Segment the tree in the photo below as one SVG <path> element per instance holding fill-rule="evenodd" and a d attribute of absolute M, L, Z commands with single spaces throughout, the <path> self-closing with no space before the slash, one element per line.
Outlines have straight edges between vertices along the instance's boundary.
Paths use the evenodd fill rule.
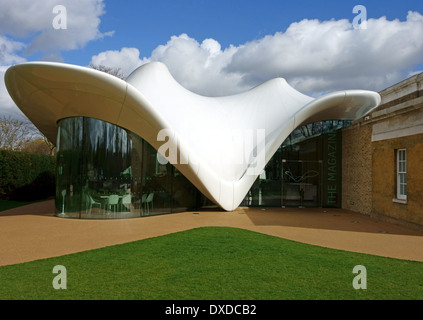
<path fill-rule="evenodd" d="M 18 151 L 28 144 L 28 142 L 32 140 L 36 134 L 37 129 L 35 127 L 29 120 L 14 118 L 11 116 L 0 116 L 0 149 L 13 150 Z"/>
<path fill-rule="evenodd" d="M 54 150 L 55 146 L 43 136 L 44 137 L 38 137 L 28 142 L 21 150 L 30 153 L 45 154 L 50 155 L 54 155 Z"/>
<path fill-rule="evenodd" d="M 55 153 L 55 146 L 27 119 L 21 119 L 10 116 L 0 116 L 0 149 L 19 151 L 24 151 L 32 153 L 38 153 L 54 155 Z"/>
<path fill-rule="evenodd" d="M 125 77 L 120 68 L 116 68 L 110 67 L 103 65 L 96 65 L 91 63 L 90 66 L 92 68 L 112 75 L 115 76 L 120 79 L 124 80 L 125 78 Z"/>

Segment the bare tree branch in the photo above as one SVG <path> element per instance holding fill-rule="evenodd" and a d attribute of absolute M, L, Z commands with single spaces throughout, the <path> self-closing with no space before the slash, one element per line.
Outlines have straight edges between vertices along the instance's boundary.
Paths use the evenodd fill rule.
<path fill-rule="evenodd" d="M 26 144 L 32 140 L 36 135 L 36 131 L 38 131 L 32 123 L 28 120 L 22 120 L 15 118 L 11 116 L 0 116 L 0 149 L 17 150 L 22 150 Z"/>
<path fill-rule="evenodd" d="M 125 77 L 120 68 L 116 68 L 110 67 L 103 65 L 96 65 L 91 63 L 90 66 L 91 68 L 110 74 L 119 78 L 123 80 L 125 79 Z"/>

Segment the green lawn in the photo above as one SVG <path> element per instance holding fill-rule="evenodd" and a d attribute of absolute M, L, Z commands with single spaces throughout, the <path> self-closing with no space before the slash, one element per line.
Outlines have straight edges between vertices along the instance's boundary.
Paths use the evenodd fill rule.
<path fill-rule="evenodd" d="M 168 235 L 100 249 L 10 266 L 0 267 L 0 299 L 151 299 L 155 300 L 202 299 L 218 300 L 249 299 L 257 300 L 290 299 L 423 299 L 423 263 L 399 260 L 324 248 L 300 243 L 236 228 L 216 227 L 205 227 Z M 365 265 L 367 272 L 367 290 L 354 290 L 352 283 L 354 278 L 353 269 L 355 265 Z M 67 273 L 67 290 L 53 289 L 52 281 L 57 275 L 52 272 L 55 265 L 65 265 Z"/>

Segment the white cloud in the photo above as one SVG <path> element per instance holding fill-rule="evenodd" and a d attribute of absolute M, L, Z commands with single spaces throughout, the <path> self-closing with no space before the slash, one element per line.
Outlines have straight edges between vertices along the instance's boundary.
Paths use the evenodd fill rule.
<path fill-rule="evenodd" d="M 248 89 L 274 77 L 284 77 L 296 89 L 306 94 L 317 96 L 323 93 L 346 89 L 366 89 L 379 91 L 421 70 L 423 62 L 423 17 L 419 12 L 409 12 L 405 21 L 395 20 L 390 21 L 384 17 L 367 20 L 367 29 L 356 30 L 348 20 L 337 20 L 323 21 L 306 19 L 291 24 L 286 31 L 277 33 L 237 46 L 222 47 L 218 41 L 210 38 L 199 41 L 190 37 L 186 34 L 171 37 L 167 43 L 159 46 L 148 56 L 140 57 L 140 49 L 132 48 L 102 52 L 92 57 L 91 63 L 120 68 L 125 75 L 129 75 L 135 68 L 149 61 L 161 61 L 165 63 L 176 80 L 189 89 L 200 94 L 214 96 L 234 94 Z M 53 59 L 59 55 L 57 50 L 69 50 L 81 47 L 89 41 L 112 35 L 113 31 L 103 33 L 99 31 L 100 17 L 104 12 L 103 0 L 48 0 L 42 1 L 16 0 L 13 6 L 0 2 L 0 51 L 0 80 L 9 65 L 25 61 L 23 51 L 30 53 L 41 50 L 45 56 Z M 66 5 L 68 30 L 57 30 L 52 27 L 53 16 L 52 8 L 58 4 Z M 0 105 L 12 105 L 3 85 L 0 85 Z M 8 36 L 33 39 L 28 46 L 16 40 L 11 40 Z"/>
<path fill-rule="evenodd" d="M 20 42 L 11 40 L 1 35 L 0 36 L 0 65 L 10 65 L 15 63 L 19 63 L 24 61 L 26 60 L 16 53 L 20 52 L 24 47 L 24 44 Z"/>
<path fill-rule="evenodd" d="M 13 37 L 17 37 L 31 40 L 25 49 L 25 54 L 29 55 L 41 51 L 45 57 L 55 57 L 56 60 L 60 58 L 60 50 L 71 50 L 83 47 L 87 42 L 111 35 L 112 31 L 101 33 L 99 30 L 100 20 L 100 16 L 105 14 L 103 0 L 45 0 L 41 1 L 25 0 L 15 0 L 12 5 L 9 1 L 0 1 L 0 29 L 2 33 Z M 58 16 L 61 11 L 54 13 L 53 10 L 57 5 L 61 5 L 65 7 L 66 11 L 66 29 L 56 29 L 53 25 L 54 18 Z"/>
<path fill-rule="evenodd" d="M 105 14 L 103 0 L 45 0 L 41 1 L 25 0 L 16 0 L 12 1 L 0 1 L 0 102 L 1 114 L 22 114 L 16 106 L 7 92 L 4 82 L 4 75 L 8 67 L 14 64 L 25 62 L 27 56 L 41 51 L 43 60 L 55 61 L 61 61 L 61 51 L 81 48 L 90 41 L 113 35 L 113 30 L 103 33 L 99 32 L 100 16 Z M 59 12 L 52 9 L 61 4 L 66 10 L 66 29 L 56 29 L 53 25 L 54 18 L 58 16 Z"/>
<path fill-rule="evenodd" d="M 195 92 L 206 95 L 223 95 L 236 93 L 250 88 L 274 77 L 283 77 L 299 91 L 316 96 L 328 92 L 347 89 L 366 89 L 379 91 L 405 78 L 414 72 L 416 67 L 423 62 L 423 16 L 417 12 L 409 12 L 406 21 L 393 20 L 389 21 L 385 17 L 367 20 L 367 29 L 354 29 L 349 20 L 337 20 L 323 21 L 306 19 L 291 24 L 285 32 L 279 32 L 239 46 L 222 49 L 218 41 L 211 39 L 204 39 L 201 43 L 185 34 L 174 36 L 165 44 L 157 47 L 149 57 L 139 58 L 139 52 L 132 48 L 133 57 L 130 61 L 135 66 L 151 61 L 162 61 L 167 65 L 173 75 L 182 85 Z M 113 67 L 124 66 L 121 68 L 127 70 L 127 54 L 123 51 L 97 55 L 104 57 L 103 64 L 107 65 L 109 60 Z"/>
<path fill-rule="evenodd" d="M 97 65 L 103 65 L 114 68 L 119 68 L 125 76 L 129 75 L 132 71 L 146 62 L 148 60 L 143 60 L 139 58 L 140 53 L 138 49 L 134 48 L 123 48 L 119 51 L 113 50 L 106 51 L 92 57 L 90 64 Z"/>
<path fill-rule="evenodd" d="M 177 81 L 187 88 L 195 92 L 205 95 L 214 96 L 230 94 L 248 89 L 248 86 L 241 84 L 242 74 L 224 72 L 224 70 L 231 61 L 232 56 L 240 49 L 232 46 L 226 49 L 222 50 L 220 45 L 216 40 L 210 39 L 206 39 L 200 43 L 184 34 L 178 36 L 173 36 L 166 45 L 162 45 L 156 48 L 148 59 L 150 61 L 160 61 L 166 64 L 170 71 Z"/>
<path fill-rule="evenodd" d="M 221 74 L 222 70 L 230 59 L 232 55 L 237 49 L 232 47 L 222 51 L 221 46 L 215 39 L 206 39 L 201 43 L 185 34 L 171 37 L 167 44 L 158 46 L 152 53 L 150 57 L 146 57 L 140 58 L 140 53 L 138 49 L 134 48 L 123 48 L 119 51 L 115 50 L 106 51 L 92 57 L 90 64 L 99 65 L 103 65 L 114 68 L 120 68 L 126 77 L 138 67 L 148 62 L 155 61 L 160 61 L 166 64 L 177 81 L 187 88 L 198 93 L 211 96 L 229 94 L 233 93 L 235 85 L 241 81 L 241 76 L 234 74 Z M 248 89 L 248 87 L 237 88 L 238 91 Z"/>
<path fill-rule="evenodd" d="M 306 20 L 291 24 L 285 33 L 277 33 L 259 40 L 248 43 L 239 49 L 226 69 L 227 73 L 234 72 L 245 74 L 244 81 L 251 85 L 279 75 L 284 77 L 299 90 L 306 92 L 320 92 L 353 88 L 361 88 L 379 90 L 399 80 L 416 65 L 423 62 L 423 16 L 416 12 L 409 12 L 406 21 L 388 21 L 384 17 L 377 19 L 369 19 L 367 23 L 367 29 L 355 30 L 347 20 L 334 20 L 328 21 Z"/>
<path fill-rule="evenodd" d="M 24 49 L 24 44 L 20 42 L 11 40 L 1 35 L 0 36 L 0 106 L 2 110 L 0 115 L 5 115 L 22 114 L 16 107 L 13 101 L 7 92 L 4 80 L 4 75 L 9 66 L 16 63 L 21 63 L 27 61 L 18 54 Z"/>

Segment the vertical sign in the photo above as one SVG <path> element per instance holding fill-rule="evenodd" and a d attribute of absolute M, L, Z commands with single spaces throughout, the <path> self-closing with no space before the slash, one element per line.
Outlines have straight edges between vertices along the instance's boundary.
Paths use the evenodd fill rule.
<path fill-rule="evenodd" d="M 323 180 L 323 186 L 322 190 L 323 194 L 323 207 L 342 207 L 341 197 L 342 191 L 342 166 L 341 168 L 342 163 L 341 159 L 342 155 L 341 151 L 342 145 L 342 135 L 341 130 L 337 130 L 324 135 L 323 140 Z"/>

